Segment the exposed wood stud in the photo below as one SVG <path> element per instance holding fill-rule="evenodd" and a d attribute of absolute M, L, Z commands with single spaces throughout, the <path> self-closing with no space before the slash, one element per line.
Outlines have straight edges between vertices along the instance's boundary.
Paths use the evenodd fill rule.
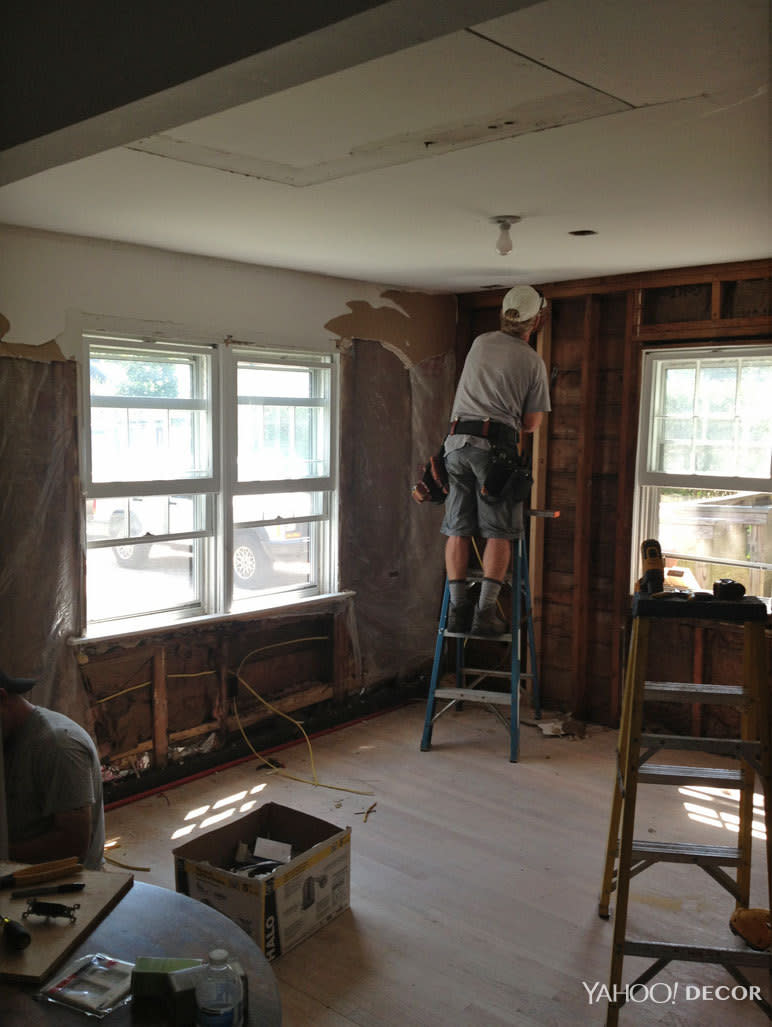
<path fill-rule="evenodd" d="M 229 673 L 229 657 L 230 649 L 228 637 L 221 637 L 218 652 L 218 704 L 215 714 L 219 731 L 222 731 L 225 726 L 230 707 L 228 699 Z"/>
<path fill-rule="evenodd" d="M 698 624 L 693 627 L 693 659 L 692 682 L 700 684 L 704 683 L 704 628 Z M 696 702 L 691 705 L 691 734 L 696 737 L 702 737 L 702 703 Z"/>
<path fill-rule="evenodd" d="M 634 319 L 640 311 L 640 289 L 628 295 L 626 309 L 624 358 L 619 435 L 619 465 L 617 471 L 616 513 L 614 531 L 613 611 L 620 624 L 625 624 L 629 605 L 632 542 L 629 527 L 632 523 L 633 507 L 635 454 L 640 395 L 640 371 L 641 357 L 640 348 L 633 338 Z M 612 646 L 611 687 L 609 699 L 609 717 L 614 723 L 620 714 L 623 670 L 619 647 Z"/>
<path fill-rule="evenodd" d="M 584 355 L 582 364 L 580 406 L 580 423 L 577 440 L 576 463 L 576 497 L 573 554 L 574 581 L 572 627 L 572 663 L 575 677 L 574 682 L 572 711 L 576 717 L 584 718 L 587 714 L 588 660 L 589 643 L 588 632 L 588 612 L 591 599 L 590 561 L 593 499 L 593 460 L 596 417 L 597 373 L 599 358 L 599 298 L 591 295 L 586 298 L 584 317 Z M 599 530 L 610 530 L 603 518 Z"/>
<path fill-rule="evenodd" d="M 532 518 L 530 526 L 529 557 L 530 587 L 531 596 L 534 645 L 537 656 L 537 661 L 541 662 L 543 630 L 544 572 L 544 552 L 545 522 L 543 518 Z M 533 446 L 532 459 L 534 482 L 531 497 L 533 509 L 546 509 L 548 456 L 550 443 L 549 414 L 543 426 L 537 431 Z M 537 339 L 537 351 L 544 361 L 548 374 L 551 373 L 552 361 L 551 357 L 552 323 L 549 312 Z"/>
<path fill-rule="evenodd" d="M 722 289 L 720 280 L 714 278 L 711 288 L 711 316 L 712 320 L 717 321 L 721 318 L 721 299 Z"/>
<path fill-rule="evenodd" d="M 152 663 L 153 697 L 152 707 L 153 711 L 153 736 L 154 762 L 157 767 L 166 767 L 168 760 L 168 702 L 166 672 L 166 650 L 162 646 L 154 649 Z"/>

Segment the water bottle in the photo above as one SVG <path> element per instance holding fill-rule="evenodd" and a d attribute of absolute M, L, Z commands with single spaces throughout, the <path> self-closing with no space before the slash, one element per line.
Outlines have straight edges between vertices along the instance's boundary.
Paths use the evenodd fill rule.
<path fill-rule="evenodd" d="M 241 979 L 228 963 L 228 952 L 223 949 L 215 949 L 209 953 L 209 963 L 195 988 L 196 1004 L 196 1027 L 242 1027 L 243 996 Z"/>

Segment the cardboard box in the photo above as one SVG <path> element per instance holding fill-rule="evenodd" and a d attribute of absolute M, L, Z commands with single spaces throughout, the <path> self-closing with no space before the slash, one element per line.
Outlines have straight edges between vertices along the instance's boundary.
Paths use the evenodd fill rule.
<path fill-rule="evenodd" d="M 211 906 L 226 915 L 250 935 L 270 961 L 291 949 L 347 908 L 350 902 L 350 827 L 342 828 L 309 815 L 275 803 L 269 803 L 236 820 L 214 829 L 174 849 L 176 890 Z M 258 836 L 292 844 L 293 859 L 263 877 L 248 878 L 225 869 L 233 864 L 238 843 L 244 842 L 251 850 Z"/>

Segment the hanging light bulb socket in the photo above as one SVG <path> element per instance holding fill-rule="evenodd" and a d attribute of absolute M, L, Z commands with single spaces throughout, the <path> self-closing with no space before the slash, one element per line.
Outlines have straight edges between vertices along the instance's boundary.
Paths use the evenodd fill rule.
<path fill-rule="evenodd" d="M 510 234 L 510 228 L 521 220 L 520 216 L 516 215 L 498 215 L 490 217 L 490 222 L 497 225 L 500 230 L 495 246 L 497 253 L 502 256 L 508 255 L 512 250 L 512 242 Z"/>

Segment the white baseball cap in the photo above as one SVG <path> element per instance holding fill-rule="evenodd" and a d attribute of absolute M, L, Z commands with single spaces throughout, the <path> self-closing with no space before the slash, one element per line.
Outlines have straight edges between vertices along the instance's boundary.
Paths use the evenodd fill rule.
<path fill-rule="evenodd" d="M 533 287 L 526 285 L 517 285 L 508 291 L 502 301 L 502 314 L 507 315 L 509 320 L 520 322 L 526 322 L 536 317 L 546 304 L 545 298 Z"/>
<path fill-rule="evenodd" d="M 7 675 L 4 671 L 0 670 L 0 687 L 6 691 L 18 694 L 22 694 L 30 690 L 36 683 L 36 679 L 16 678 Z"/>

